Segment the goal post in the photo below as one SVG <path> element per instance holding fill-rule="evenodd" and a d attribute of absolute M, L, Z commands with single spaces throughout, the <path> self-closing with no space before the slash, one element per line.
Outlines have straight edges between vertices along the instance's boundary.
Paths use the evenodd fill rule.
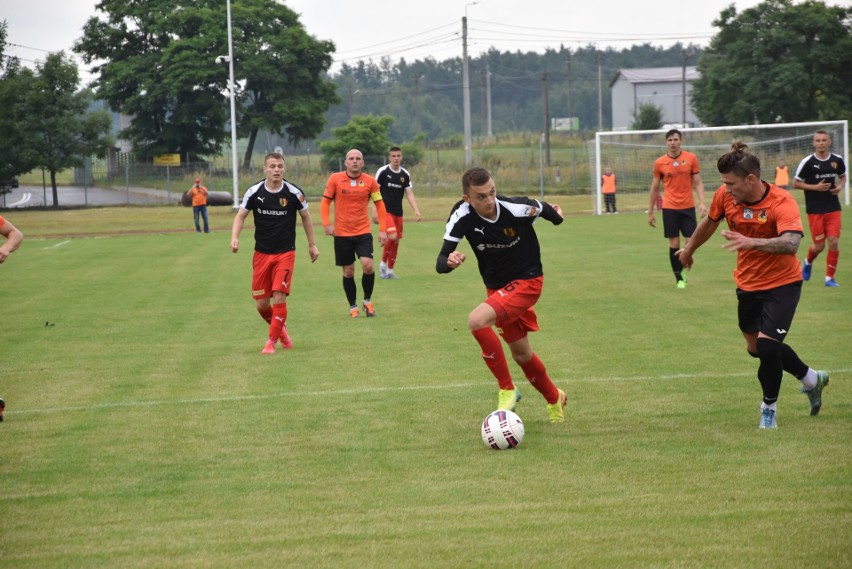
<path fill-rule="evenodd" d="M 712 194 L 720 184 L 715 165 L 718 157 L 727 152 L 733 140 L 742 140 L 761 159 L 763 180 L 774 182 L 775 168 L 783 160 L 789 171 L 791 191 L 796 168 L 802 159 L 814 152 L 812 142 L 814 131 L 827 130 L 832 138 L 831 152 L 842 157 L 847 167 L 847 174 L 843 200 L 846 206 L 850 206 L 849 120 L 834 121 L 764 124 L 717 127 L 683 128 L 683 149 L 695 154 L 699 159 L 708 205 Z M 598 215 L 602 214 L 601 176 L 605 167 L 609 166 L 616 175 L 619 209 L 646 209 L 653 172 L 653 162 L 666 152 L 664 136 L 668 129 L 630 131 L 602 131 L 595 134 L 594 149 L 589 153 L 592 164 L 590 170 L 595 177 L 590 185 L 595 188 L 593 209 Z M 622 207 L 624 202 L 630 203 L 629 207 Z"/>

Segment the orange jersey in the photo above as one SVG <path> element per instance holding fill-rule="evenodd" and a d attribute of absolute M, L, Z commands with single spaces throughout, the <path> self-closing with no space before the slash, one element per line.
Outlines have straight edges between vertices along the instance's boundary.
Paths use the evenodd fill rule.
<path fill-rule="evenodd" d="M 693 175 L 701 173 L 698 158 L 693 154 L 686 151 L 681 151 L 677 158 L 672 158 L 667 154 L 655 160 L 653 173 L 654 179 L 661 179 L 663 186 L 663 209 L 686 209 L 695 207 L 693 192 Z"/>
<path fill-rule="evenodd" d="M 717 222 L 724 218 L 731 230 L 751 238 L 768 239 L 776 238 L 785 232 L 794 232 L 803 235 L 803 227 L 797 202 L 788 192 L 776 186 L 763 182 L 766 191 L 759 202 L 751 204 L 736 204 L 733 198 L 725 192 L 725 185 L 720 186 L 714 194 L 708 215 L 710 219 Z M 772 254 L 752 249 L 743 249 L 738 251 L 737 266 L 734 272 L 734 279 L 737 287 L 745 291 L 767 290 L 802 280 L 801 268 L 795 254 Z"/>
<path fill-rule="evenodd" d="M 192 198 L 192 206 L 200 206 L 207 205 L 207 200 L 208 190 L 203 186 L 198 187 L 194 186 L 189 191 Z"/>
<path fill-rule="evenodd" d="M 1 214 L 0 216 L 0 227 L 1 229 L 5 222 L 5 220 L 4 218 Z"/>
<path fill-rule="evenodd" d="M 784 186 L 789 185 L 789 174 L 788 167 L 784 166 L 785 167 L 775 167 L 775 186 Z"/>
<path fill-rule="evenodd" d="M 343 237 L 361 235 L 370 233 L 369 204 L 370 199 L 376 204 L 380 222 L 380 231 L 385 231 L 386 223 L 386 218 L 379 186 L 374 177 L 362 172 L 357 178 L 351 178 L 345 171 L 332 174 L 329 178 L 323 196 L 321 207 L 322 224 L 327 227 L 330 223 L 329 210 L 330 203 L 334 201 L 334 232 L 336 236 Z"/>
<path fill-rule="evenodd" d="M 601 192 L 604 194 L 612 194 L 616 192 L 616 177 L 614 173 L 608 175 L 606 174 L 602 174 L 602 181 Z"/>

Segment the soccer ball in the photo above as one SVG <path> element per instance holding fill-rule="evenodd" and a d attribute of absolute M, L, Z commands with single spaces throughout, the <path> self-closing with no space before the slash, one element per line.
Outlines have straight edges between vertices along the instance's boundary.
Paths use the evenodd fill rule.
<path fill-rule="evenodd" d="M 500 450 L 517 447 L 523 439 L 525 432 L 524 424 L 518 415 L 512 411 L 506 410 L 496 410 L 488 415 L 484 420 L 481 427 L 481 435 L 486 446 L 496 450 Z"/>

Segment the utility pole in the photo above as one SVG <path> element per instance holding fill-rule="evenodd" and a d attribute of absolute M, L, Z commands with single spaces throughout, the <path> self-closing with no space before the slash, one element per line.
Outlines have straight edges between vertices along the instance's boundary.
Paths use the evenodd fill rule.
<path fill-rule="evenodd" d="M 464 131 L 464 141 L 465 167 L 468 168 L 472 165 L 472 145 L 470 97 L 469 70 L 467 40 L 467 18 L 465 15 L 462 20 L 463 58 L 463 109 Z"/>
<path fill-rule="evenodd" d="M 598 66 L 598 130 L 601 131 L 603 130 L 603 109 L 602 102 L 603 98 L 602 93 L 602 63 L 603 53 L 599 51 L 597 52 Z"/>
<path fill-rule="evenodd" d="M 572 55 L 569 50 L 566 61 L 567 68 L 568 108 L 568 116 L 572 122 L 571 123 L 571 129 L 573 132 L 573 119 L 574 115 L 573 110 L 573 92 L 572 61 Z"/>
<path fill-rule="evenodd" d="M 490 141 L 493 134 L 492 125 L 492 115 L 491 92 L 491 81 L 490 64 L 488 60 L 486 60 L 486 103 L 487 113 L 486 117 L 487 127 L 487 135 Z"/>
<path fill-rule="evenodd" d="M 547 166 L 551 166 L 550 139 L 549 100 L 548 95 L 548 75 L 546 71 L 542 77 L 543 85 L 543 134 L 545 146 L 546 158 L 546 162 Z"/>
<path fill-rule="evenodd" d="M 686 119 L 687 115 L 687 105 L 686 88 L 687 84 L 686 75 L 686 68 L 689 55 L 688 49 L 681 49 L 682 63 L 682 126 L 686 127 L 687 121 Z"/>

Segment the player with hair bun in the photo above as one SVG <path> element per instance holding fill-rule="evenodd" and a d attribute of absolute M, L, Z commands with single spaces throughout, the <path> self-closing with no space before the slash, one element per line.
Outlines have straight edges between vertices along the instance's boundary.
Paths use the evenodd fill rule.
<path fill-rule="evenodd" d="M 740 141 L 734 141 L 730 151 L 718 158 L 717 165 L 723 184 L 716 190 L 707 216 L 700 221 L 691 239 L 676 254 L 687 271 L 693 266 L 695 251 L 713 235 L 724 218 L 729 228 L 721 233 L 727 241 L 722 248 L 738 252 L 734 278 L 737 288 L 739 327 L 744 337 L 749 355 L 760 361 L 757 375 L 763 391 L 759 429 L 777 428 L 777 402 L 784 370 L 793 375 L 803 384 L 801 389 L 809 398 L 811 416 L 818 415 L 822 404 L 821 393 L 830 380 L 827 371 L 815 371 L 803 362 L 791 347 L 783 343 L 790 328 L 801 295 L 802 279 L 796 254 L 803 235 L 802 224 L 797 203 L 788 192 L 761 179 L 760 160 Z"/>

